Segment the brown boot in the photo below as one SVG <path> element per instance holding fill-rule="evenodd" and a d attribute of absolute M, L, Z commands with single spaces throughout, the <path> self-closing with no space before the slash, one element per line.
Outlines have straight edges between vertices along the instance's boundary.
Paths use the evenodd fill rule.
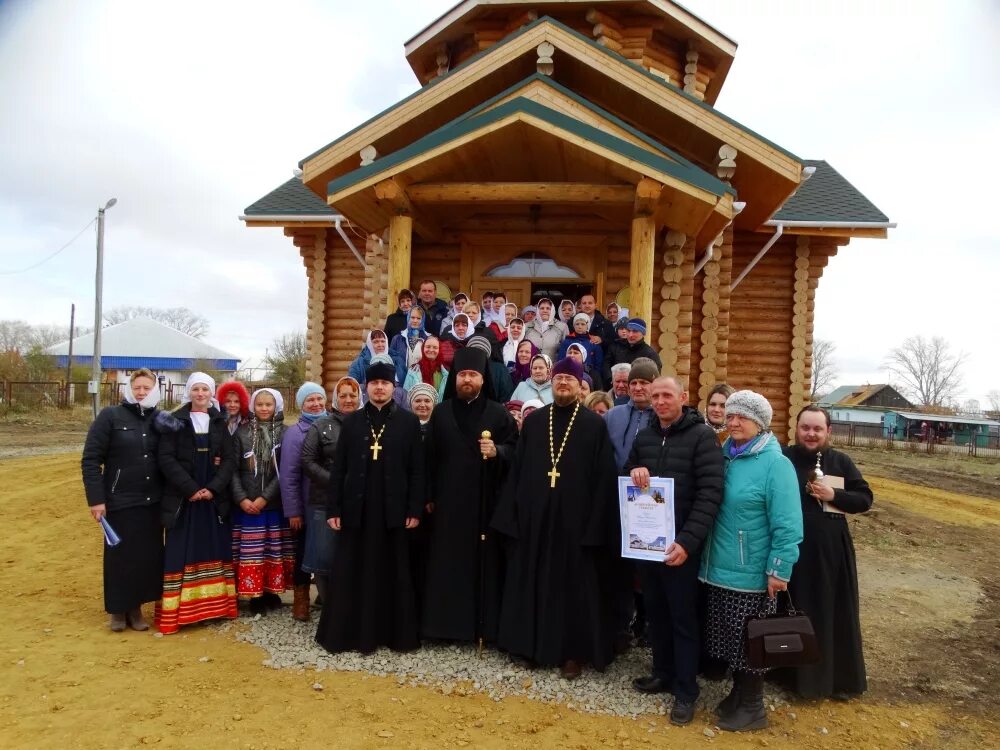
<path fill-rule="evenodd" d="M 294 586 L 294 596 L 292 610 L 292 615 L 295 620 L 306 622 L 310 621 L 310 608 L 309 593 L 310 589 L 308 584 Z"/>
<path fill-rule="evenodd" d="M 149 625 L 144 619 L 142 613 L 141 608 L 138 607 L 126 613 L 126 619 L 128 624 L 133 630 L 140 631 L 145 631 L 149 629 Z"/>

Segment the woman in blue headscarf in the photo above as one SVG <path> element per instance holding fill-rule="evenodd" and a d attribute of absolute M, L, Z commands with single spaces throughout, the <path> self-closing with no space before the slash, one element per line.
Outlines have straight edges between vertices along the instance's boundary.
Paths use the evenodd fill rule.
<path fill-rule="evenodd" d="M 408 368 L 419 362 L 422 355 L 422 345 L 427 336 L 424 323 L 425 315 L 423 308 L 418 305 L 410 310 L 406 328 L 401 332 L 394 336 L 389 346 L 389 353 L 392 358 L 397 370 L 397 382 L 402 383 L 405 379 Z"/>

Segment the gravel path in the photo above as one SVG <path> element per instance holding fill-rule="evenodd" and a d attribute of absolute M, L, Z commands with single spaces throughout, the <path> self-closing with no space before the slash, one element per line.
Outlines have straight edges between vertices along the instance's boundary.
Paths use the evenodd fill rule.
<path fill-rule="evenodd" d="M 275 669 L 283 668 L 362 672 L 377 676 L 396 677 L 399 685 L 426 686 L 438 689 L 446 695 L 464 695 L 474 692 L 484 693 L 497 701 L 509 696 L 524 696 L 534 700 L 556 702 L 584 712 L 631 717 L 666 714 L 669 696 L 641 694 L 632 688 L 631 679 L 647 673 L 651 659 L 649 648 L 634 648 L 619 658 L 603 673 L 586 668 L 581 677 L 572 681 L 561 679 L 558 669 L 530 669 L 513 663 L 506 655 L 495 650 L 486 650 L 480 659 L 474 647 L 438 644 L 426 644 L 417 652 L 402 655 L 382 648 L 370 656 L 353 653 L 330 654 L 313 641 L 318 613 L 313 611 L 314 623 L 300 623 L 292 619 L 288 608 L 278 612 L 263 616 L 242 616 L 237 624 L 226 623 L 219 626 L 221 630 L 234 632 L 238 640 L 254 644 L 265 650 L 269 656 L 262 664 Z M 730 683 L 701 681 L 699 707 L 712 710 L 728 692 Z M 769 684 L 767 702 L 772 710 L 788 703 L 788 697 Z M 322 690 L 322 675 L 318 674 L 315 689 Z"/>

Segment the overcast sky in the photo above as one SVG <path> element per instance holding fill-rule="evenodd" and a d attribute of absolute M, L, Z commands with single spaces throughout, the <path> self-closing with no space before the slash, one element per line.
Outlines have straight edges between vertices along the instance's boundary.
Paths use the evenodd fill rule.
<path fill-rule="evenodd" d="M 122 1 L 0 0 L 0 318 L 68 324 L 70 302 L 76 302 L 79 322 L 93 324 L 94 232 L 89 230 L 55 259 L 25 273 L 15 273 L 54 252 L 76 234 L 112 195 L 120 202 L 108 212 L 104 305 L 188 306 L 211 320 L 209 342 L 254 362 L 277 335 L 304 327 L 306 283 L 298 253 L 278 229 L 246 229 L 237 219 L 243 208 L 288 178 L 298 160 L 418 88 L 403 56 L 402 43 L 452 5 L 451 0 L 230 2 L 143 3 Z M 992 0 L 929 2 L 684 0 L 687 7 L 740 43 L 737 57 L 717 105 L 720 110 L 804 158 L 825 158 L 899 225 L 886 240 L 855 240 L 830 263 L 819 290 L 815 335 L 836 341 L 840 384 L 885 381 L 882 363 L 887 349 L 913 334 L 942 335 L 970 357 L 960 401 L 1000 387 L 1000 349 L 995 328 L 1000 239 L 994 204 L 1000 127 L 1000 4 Z"/>

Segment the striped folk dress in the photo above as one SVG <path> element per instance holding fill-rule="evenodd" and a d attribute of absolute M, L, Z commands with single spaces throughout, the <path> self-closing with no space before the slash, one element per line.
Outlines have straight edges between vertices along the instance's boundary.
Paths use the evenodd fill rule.
<path fill-rule="evenodd" d="M 177 522 L 166 534 L 163 597 L 155 608 L 154 623 L 160 632 L 166 634 L 175 633 L 182 626 L 219 618 L 236 618 L 238 614 L 236 588 L 232 559 L 230 524 L 217 515 L 215 503 L 211 501 L 184 501 Z M 208 433 L 195 434 L 196 457 L 194 478 L 201 487 L 207 484 L 211 468 Z"/>

